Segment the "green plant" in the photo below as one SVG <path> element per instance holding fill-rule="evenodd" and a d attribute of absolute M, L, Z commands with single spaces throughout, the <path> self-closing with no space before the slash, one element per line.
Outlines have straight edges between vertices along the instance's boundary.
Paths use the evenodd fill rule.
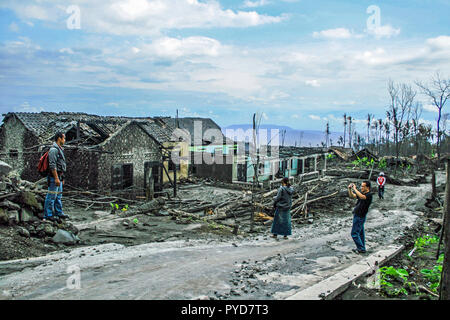
<path fill-rule="evenodd" d="M 373 166 L 375 162 L 375 161 L 373 158 L 369 161 L 368 157 L 359 158 L 357 155 L 357 159 L 351 162 L 355 166 L 364 167 L 364 166 L 369 168 Z"/>
<path fill-rule="evenodd" d="M 434 265 L 432 269 L 427 269 L 425 268 L 420 270 L 421 274 L 429 281 L 428 285 L 430 289 L 434 292 L 437 292 L 440 282 L 442 273 L 444 254 L 441 254 L 438 259 L 436 265 Z"/>
<path fill-rule="evenodd" d="M 427 235 L 425 235 L 422 237 L 417 238 L 415 242 L 415 246 L 419 251 L 423 251 L 423 249 L 431 244 L 433 244 L 439 242 L 439 237 L 438 237 L 435 235 L 431 236 Z"/>
<path fill-rule="evenodd" d="M 378 164 L 378 168 L 383 169 L 385 169 L 387 167 L 387 163 L 386 159 L 381 159 Z"/>
<path fill-rule="evenodd" d="M 440 278 L 442 271 L 442 266 L 440 265 L 436 265 L 431 269 L 423 269 L 421 270 L 421 274 L 425 276 L 429 281 L 433 282 L 437 282 L 441 279 Z"/>
<path fill-rule="evenodd" d="M 137 218 L 134 218 L 133 221 L 133 223 L 137 225 L 139 222 Z"/>
<path fill-rule="evenodd" d="M 405 281 L 407 280 L 409 275 L 407 271 L 405 269 L 399 268 L 398 269 L 392 266 L 386 267 L 387 266 L 380 268 L 380 272 L 385 275 Z"/>
<path fill-rule="evenodd" d="M 413 284 L 408 282 L 409 273 L 404 269 L 400 268 L 396 268 L 392 266 L 385 266 L 379 269 L 380 273 L 380 288 L 384 291 L 389 295 L 395 295 L 393 296 L 402 295 L 408 295 L 408 292 L 403 286 L 408 285 L 409 286 Z M 398 288 L 397 289 L 391 281 L 396 281 L 401 282 L 402 287 Z"/>
<path fill-rule="evenodd" d="M 112 213 L 115 213 L 117 209 L 118 211 L 119 209 L 119 205 L 115 203 L 110 203 L 112 209 Z"/>
<path fill-rule="evenodd" d="M 335 155 L 333 154 L 328 154 L 327 157 L 327 159 L 331 160 L 331 159 L 335 158 Z"/>

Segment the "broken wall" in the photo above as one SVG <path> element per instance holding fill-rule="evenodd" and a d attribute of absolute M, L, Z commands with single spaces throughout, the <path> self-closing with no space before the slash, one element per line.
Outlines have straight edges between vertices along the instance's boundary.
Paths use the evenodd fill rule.
<path fill-rule="evenodd" d="M 112 152 L 113 154 L 104 153 L 100 154 L 98 161 L 98 189 L 112 189 L 113 179 L 113 166 L 132 164 L 132 186 L 144 189 L 144 163 L 154 161 L 161 162 L 161 154 L 157 143 L 136 124 L 131 123 L 103 143 L 101 144 L 102 150 Z"/>
<path fill-rule="evenodd" d="M 65 148 L 64 151 L 66 159 L 67 170 L 65 177 L 65 181 L 68 185 L 84 189 L 85 190 L 96 190 L 98 187 L 98 180 L 99 174 L 98 165 L 100 157 L 100 153 L 90 152 L 80 149 L 71 149 Z"/>
<path fill-rule="evenodd" d="M 39 144 L 37 137 L 33 135 L 30 131 L 26 129 L 22 122 L 15 117 L 10 117 L 3 125 L 0 135 L 0 144 L 1 148 L 0 153 L 0 160 L 1 160 L 9 164 L 13 169 L 17 171 L 21 178 L 30 181 L 35 181 L 41 178 L 37 171 L 37 164 L 41 155 L 39 152 L 37 145 Z"/>

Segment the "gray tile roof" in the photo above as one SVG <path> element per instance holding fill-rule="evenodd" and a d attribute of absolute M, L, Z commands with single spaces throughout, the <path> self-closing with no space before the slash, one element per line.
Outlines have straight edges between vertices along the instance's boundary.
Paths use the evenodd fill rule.
<path fill-rule="evenodd" d="M 180 129 L 185 130 L 190 136 L 192 146 L 195 144 L 194 137 L 195 139 L 194 132 L 194 126 L 197 122 L 200 127 L 201 124 L 201 132 L 203 136 L 208 129 L 214 129 L 219 131 L 222 137 L 223 141 L 215 141 L 211 144 L 220 145 L 224 143 L 233 144 L 232 140 L 225 137 L 222 132 L 220 126 L 211 119 L 209 118 L 190 117 L 178 118 L 179 119 L 168 117 L 161 117 L 161 119 L 167 123 L 171 124 L 175 129 L 177 125 L 177 119 L 178 121 L 178 125 Z"/>
<path fill-rule="evenodd" d="M 162 123 L 151 118 L 137 118 L 113 116 L 101 116 L 82 113 L 62 112 L 58 113 L 50 112 L 31 113 L 21 112 L 12 112 L 5 115 L 3 122 L 6 122 L 9 118 L 14 116 L 21 121 L 26 128 L 43 142 L 51 139 L 58 130 L 66 133 L 72 130 L 76 130 L 78 121 L 80 121 L 80 133 L 81 139 L 86 141 L 87 144 L 97 144 L 102 142 L 119 130 L 131 120 L 139 123 L 143 129 L 160 143 L 170 141 L 171 135 L 174 129 L 170 124 Z"/>

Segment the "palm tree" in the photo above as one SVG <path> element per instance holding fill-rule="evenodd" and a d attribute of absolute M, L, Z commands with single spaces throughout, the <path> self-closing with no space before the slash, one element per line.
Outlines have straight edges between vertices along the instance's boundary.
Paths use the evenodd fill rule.
<path fill-rule="evenodd" d="M 367 119 L 367 143 L 370 143 L 370 127 L 371 119 L 372 115 L 369 113 L 368 112 Z"/>
<path fill-rule="evenodd" d="M 343 142 L 343 146 L 345 149 L 346 135 L 346 131 L 347 121 L 347 117 L 345 113 L 344 114 L 344 127 Z"/>
<path fill-rule="evenodd" d="M 349 128 L 348 132 L 349 136 L 349 147 L 352 148 L 352 129 L 351 131 L 352 123 L 352 117 L 350 116 L 348 117 L 349 123 Z"/>
<path fill-rule="evenodd" d="M 380 151 L 380 146 L 382 138 L 382 135 L 383 123 L 382 119 L 378 119 L 379 134 L 378 153 L 379 155 Z"/>

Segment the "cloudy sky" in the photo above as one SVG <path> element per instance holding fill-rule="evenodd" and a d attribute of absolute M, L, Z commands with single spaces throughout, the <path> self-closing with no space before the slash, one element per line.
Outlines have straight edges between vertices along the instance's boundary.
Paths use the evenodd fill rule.
<path fill-rule="evenodd" d="M 211 117 L 221 126 L 250 123 L 253 112 L 261 112 L 263 123 L 286 125 L 296 129 L 324 129 L 328 120 L 332 131 L 342 131 L 342 116 L 345 112 L 358 120 L 362 131 L 368 111 L 378 118 L 384 118 L 389 99 L 387 88 L 388 80 L 413 84 L 414 80 L 427 81 L 437 71 L 450 78 L 450 0 L 349 1 L 285 0 L 116 0 L 109 1 L 79 0 L 64 1 L 58 0 L 13 1 L 0 0 L 0 109 L 3 113 L 13 111 L 71 111 L 110 115 L 138 116 L 175 115 L 177 108 L 180 116 Z M 418 95 L 424 106 L 422 117 L 424 122 L 434 123 L 437 113 L 424 96 Z"/>

